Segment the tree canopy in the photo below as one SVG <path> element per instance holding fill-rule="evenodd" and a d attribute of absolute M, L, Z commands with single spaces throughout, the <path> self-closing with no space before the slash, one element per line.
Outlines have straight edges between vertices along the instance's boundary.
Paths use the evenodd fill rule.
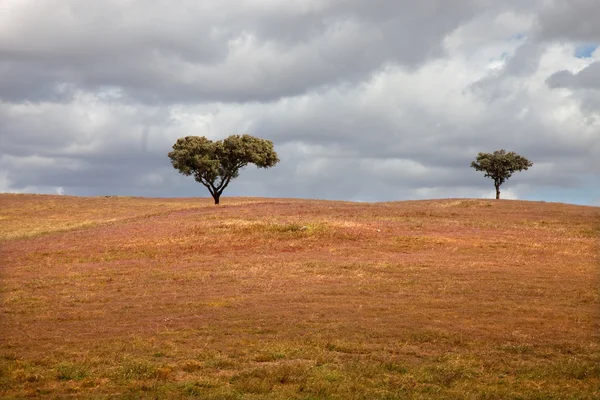
<path fill-rule="evenodd" d="M 254 137 L 250 135 L 232 135 L 222 140 L 213 141 L 201 136 L 189 136 L 178 139 L 173 146 L 173 150 L 168 155 L 174 168 L 184 175 L 188 176 L 193 175 L 196 181 L 206 186 L 217 205 L 221 195 L 232 179 L 238 178 L 240 169 L 249 164 L 253 164 L 260 168 L 269 168 L 277 164 L 279 160 L 271 141 Z"/>
<path fill-rule="evenodd" d="M 478 171 L 485 171 L 485 177 L 493 178 L 496 191 L 496 199 L 500 199 L 500 186 L 511 177 L 514 172 L 526 170 L 534 164 L 524 157 L 513 152 L 507 152 L 503 149 L 488 153 L 479 152 L 476 160 L 471 163 L 471 167 Z"/>

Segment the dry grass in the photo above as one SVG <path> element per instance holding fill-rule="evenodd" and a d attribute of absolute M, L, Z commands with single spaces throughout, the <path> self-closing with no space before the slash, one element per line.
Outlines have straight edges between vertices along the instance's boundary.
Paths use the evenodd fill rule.
<path fill-rule="evenodd" d="M 86 198 L 24 195 L 0 195 L 0 314 L 0 397 L 85 398 L 330 399 L 477 398 L 600 398 L 600 278 L 599 273 L 600 208 L 514 201 L 450 200 L 370 204 L 317 201 L 256 199 L 225 199 L 219 208 L 198 199 Z"/>

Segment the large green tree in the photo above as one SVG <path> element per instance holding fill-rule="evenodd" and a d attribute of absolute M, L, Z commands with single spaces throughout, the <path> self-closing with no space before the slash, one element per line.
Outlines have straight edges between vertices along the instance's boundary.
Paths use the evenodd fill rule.
<path fill-rule="evenodd" d="M 213 141 L 201 136 L 189 136 L 178 139 L 173 146 L 173 150 L 168 155 L 174 168 L 186 176 L 193 175 L 196 181 L 202 184 L 208 189 L 216 204 L 218 204 L 221 195 L 232 179 L 238 177 L 240 170 L 248 164 L 253 164 L 260 168 L 269 168 L 277 164 L 279 160 L 271 141 L 246 135 L 233 135 L 221 140 Z"/>
<path fill-rule="evenodd" d="M 500 199 L 500 186 L 511 177 L 514 172 L 526 170 L 534 164 L 527 159 L 513 152 L 507 152 L 503 149 L 488 153 L 478 153 L 476 160 L 471 163 L 471 167 L 478 171 L 485 171 L 485 176 L 493 179 L 496 192 L 496 199 Z"/>

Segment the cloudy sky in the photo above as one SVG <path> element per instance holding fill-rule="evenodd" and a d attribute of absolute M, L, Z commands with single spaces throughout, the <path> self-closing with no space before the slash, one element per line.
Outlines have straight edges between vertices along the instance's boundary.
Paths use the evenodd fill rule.
<path fill-rule="evenodd" d="M 468 166 L 479 151 L 513 150 L 535 162 L 532 169 L 514 175 L 502 188 L 503 197 L 600 205 L 600 0 L 177 0 L 0 0 L 0 192 L 60 193 L 69 195 L 208 196 L 206 188 L 172 169 L 167 154 L 178 137 L 196 135 L 217 139 L 244 132 L 273 141 L 282 162 L 268 171 L 248 166 L 223 195 L 294 197 L 373 201 L 459 197 L 494 197 L 492 182 Z"/>

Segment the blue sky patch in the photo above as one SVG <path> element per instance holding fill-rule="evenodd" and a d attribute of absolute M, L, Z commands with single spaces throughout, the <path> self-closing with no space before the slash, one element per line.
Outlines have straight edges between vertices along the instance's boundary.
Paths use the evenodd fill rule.
<path fill-rule="evenodd" d="M 581 184 L 578 184 L 574 187 L 540 187 L 533 190 L 523 197 L 523 200 L 543 201 L 552 202 L 558 202 L 581 205 L 595 205 L 600 206 L 600 178 L 591 173 L 587 173 L 579 177 Z M 589 185 L 584 186 L 584 183 L 589 183 Z"/>
<path fill-rule="evenodd" d="M 580 58 L 587 58 L 591 57 L 591 56 L 598 47 L 598 44 L 587 44 L 576 47 L 575 52 L 575 57 Z"/>

